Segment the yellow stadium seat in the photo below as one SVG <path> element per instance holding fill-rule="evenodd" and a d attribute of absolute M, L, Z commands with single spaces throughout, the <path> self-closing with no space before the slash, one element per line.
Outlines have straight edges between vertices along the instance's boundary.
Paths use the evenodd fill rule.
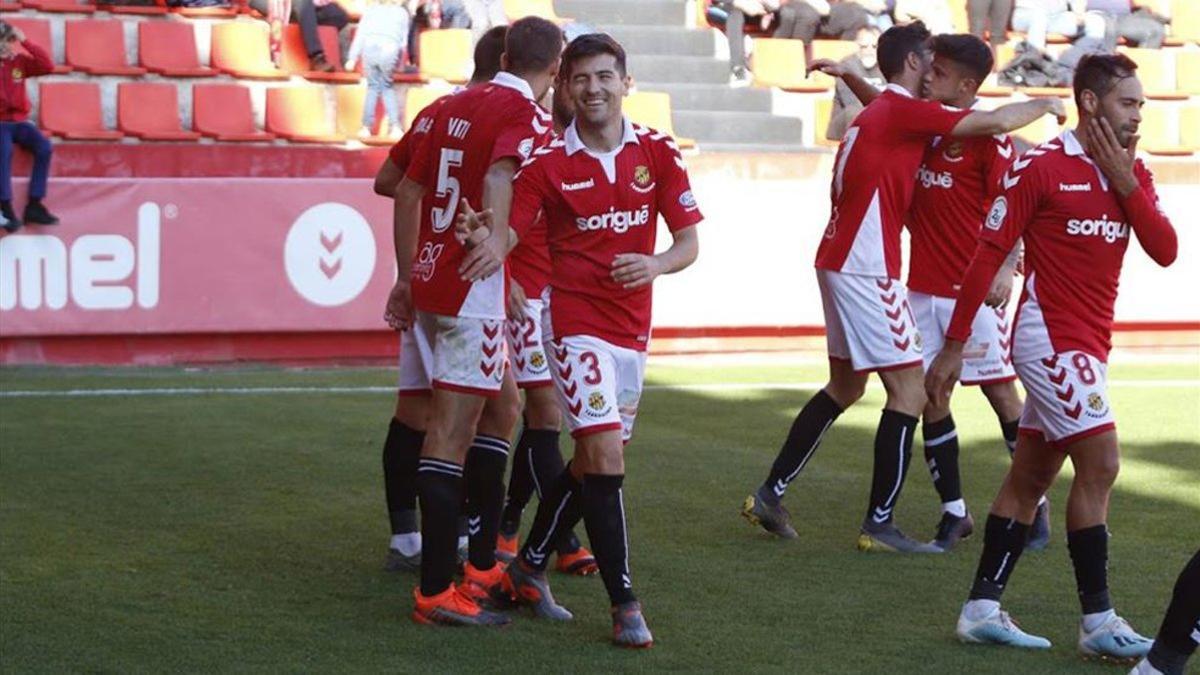
<path fill-rule="evenodd" d="M 806 78 L 805 73 L 806 62 L 803 42 L 799 40 L 762 38 L 755 41 L 752 64 L 755 82 L 758 86 L 777 87 L 791 91 L 814 92 L 828 91 L 832 86 L 832 78 L 819 74 L 814 74 L 812 78 Z"/>
<path fill-rule="evenodd" d="M 1118 51 L 1135 61 L 1138 66 L 1137 75 L 1148 98 L 1175 100 L 1185 99 L 1187 95 L 1179 94 L 1176 90 L 1174 71 L 1175 67 L 1174 58 L 1175 50 L 1121 47 Z"/>
<path fill-rule="evenodd" d="M 470 29 L 439 29 L 423 31 L 420 36 L 419 52 L 420 74 L 428 79 L 439 79 L 458 84 L 466 83 L 470 76 L 473 65 L 473 51 Z"/>
<path fill-rule="evenodd" d="M 829 59 L 835 61 L 840 61 L 845 58 L 856 53 L 858 49 L 856 41 L 846 40 L 814 40 L 812 44 L 812 53 L 813 59 Z M 835 79 L 821 73 L 813 73 L 810 78 L 827 89 L 831 89 L 835 84 Z"/>
<path fill-rule="evenodd" d="M 453 92 L 449 88 L 433 86 L 414 86 L 408 88 L 405 95 L 404 104 L 403 124 L 406 131 L 411 127 L 413 121 L 419 112 L 435 100 Z"/>
<path fill-rule="evenodd" d="M 355 138 L 362 125 L 362 119 L 366 90 L 366 86 L 343 86 L 335 87 L 337 108 L 336 125 L 337 133 L 348 138 Z M 363 139 L 358 139 L 369 145 L 391 145 L 394 141 L 388 138 L 389 127 L 381 100 L 377 104 L 376 124 L 371 130 L 373 136 Z"/>
<path fill-rule="evenodd" d="M 504 0 L 504 11 L 510 21 L 515 21 L 526 16 L 536 16 L 559 23 L 570 20 L 559 16 L 555 12 L 552 0 Z"/>
<path fill-rule="evenodd" d="M 1148 104 L 1142 109 L 1142 119 L 1138 132 L 1141 138 L 1138 147 L 1152 154 L 1174 156 L 1191 154 L 1191 150 L 1184 148 L 1180 141 L 1179 126 L 1179 114 L 1174 106 Z"/>
<path fill-rule="evenodd" d="M 623 102 L 622 107 L 624 114 L 633 122 L 668 134 L 675 138 L 677 145 L 682 148 L 688 148 L 695 147 L 695 140 L 676 137 L 673 127 L 671 112 L 670 94 L 659 92 L 635 92 L 626 97 Z"/>
<path fill-rule="evenodd" d="M 949 4 L 954 28 L 957 33 L 969 33 L 969 19 L 967 9 L 967 2 L 960 0 L 950 0 Z"/>
<path fill-rule="evenodd" d="M 1200 95 L 1200 51 L 1187 49 L 1188 50 L 1175 50 L 1176 62 L 1176 88 L 1179 92 L 1194 95 Z"/>
<path fill-rule="evenodd" d="M 832 113 L 833 105 L 833 99 L 823 97 L 816 100 L 815 104 L 814 119 L 814 136 L 816 146 L 835 148 L 840 144 L 837 140 L 828 140 L 826 137 L 826 131 L 829 125 Z"/>
<path fill-rule="evenodd" d="M 1200 152 L 1200 105 L 1191 105 L 1182 110 L 1180 116 L 1180 140 L 1182 146 L 1195 152 Z"/>
<path fill-rule="evenodd" d="M 1170 29 L 1172 36 L 1188 41 L 1200 43 L 1200 3 L 1195 0 L 1174 0 L 1172 6 L 1172 21 Z"/>

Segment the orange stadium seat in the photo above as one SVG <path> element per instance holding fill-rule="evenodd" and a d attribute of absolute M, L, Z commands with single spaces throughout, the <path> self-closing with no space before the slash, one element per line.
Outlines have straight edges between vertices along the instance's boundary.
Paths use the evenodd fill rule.
<path fill-rule="evenodd" d="M 1200 152 L 1200 105 L 1193 104 L 1183 109 L 1180 114 L 1180 139 L 1182 147 L 1188 148 L 1194 152 Z"/>
<path fill-rule="evenodd" d="M 1171 35 L 1180 39 L 1200 44 L 1200 3 L 1195 0 L 1173 0 L 1172 7 L 1172 14 Z"/>
<path fill-rule="evenodd" d="M 89 3 L 72 0 L 21 0 L 21 5 L 26 8 L 48 13 L 68 13 L 91 14 L 95 12 L 96 7 Z"/>
<path fill-rule="evenodd" d="M 1178 156 L 1191 155 L 1191 150 L 1182 146 L 1179 130 L 1180 118 L 1176 108 L 1172 106 L 1151 103 L 1142 108 L 1142 119 L 1139 129 L 1140 140 L 1138 148 L 1155 155 Z"/>
<path fill-rule="evenodd" d="M 317 72 L 310 69 L 309 57 L 304 44 L 300 28 L 297 24 L 290 24 L 284 27 L 283 43 L 281 51 L 280 66 L 285 72 L 303 77 L 311 81 L 337 83 L 354 83 L 361 80 L 361 74 L 354 72 L 348 72 L 341 70 L 343 60 L 341 55 L 337 29 L 332 26 L 318 26 L 318 36 L 327 60 L 340 70 L 328 73 Z"/>
<path fill-rule="evenodd" d="M 504 11 L 510 22 L 526 16 L 536 16 L 559 23 L 570 20 L 556 14 L 552 0 L 504 0 Z"/>
<path fill-rule="evenodd" d="M 142 21 L 138 23 L 139 64 L 152 72 L 169 77 L 205 77 L 217 75 L 217 70 L 201 66 L 198 55 L 194 31 L 192 23 L 168 21 Z"/>
<path fill-rule="evenodd" d="M 66 21 L 66 62 L 77 70 L 94 75 L 140 76 L 147 72 L 145 68 L 129 65 L 125 56 L 123 22 L 116 20 L 104 20 L 83 19 Z"/>
<path fill-rule="evenodd" d="M 129 82 L 118 84 L 117 92 L 118 102 L 118 128 L 128 135 L 145 140 L 172 141 L 186 141 L 199 139 L 200 133 L 185 130 L 181 127 L 176 85 L 172 83 Z"/>
<path fill-rule="evenodd" d="M 214 67 L 237 78 L 264 80 L 285 80 L 289 78 L 287 73 L 275 67 L 271 60 L 268 39 L 268 29 L 264 23 L 256 21 L 232 21 L 212 24 L 211 49 L 211 62 Z"/>
<path fill-rule="evenodd" d="M 24 16 L 13 16 L 5 19 L 5 21 L 16 27 L 21 29 L 28 39 L 48 52 L 53 57 L 52 39 L 49 20 Z M 54 74 L 64 74 L 72 71 L 72 67 L 62 64 L 56 64 Z M 25 52 L 23 48 L 18 45 L 18 51 Z"/>
<path fill-rule="evenodd" d="M 205 85 L 193 85 L 193 128 L 205 136 L 224 142 L 254 142 L 271 141 L 276 137 L 272 134 L 256 129 L 249 88 L 236 84 L 209 84 Z"/>
<path fill-rule="evenodd" d="M 815 101 L 814 122 L 814 133 L 815 145 L 822 147 L 836 148 L 840 142 L 835 140 L 827 140 L 826 133 L 832 115 L 833 103 L 833 99 L 823 97 Z"/>
<path fill-rule="evenodd" d="M 294 142 L 319 143 L 331 143 L 344 141 L 344 137 L 337 134 L 334 121 L 327 113 L 324 88 L 315 86 L 286 86 L 266 90 L 266 130 Z"/>
<path fill-rule="evenodd" d="M 681 148 L 693 148 L 697 145 L 693 139 L 677 137 L 673 128 L 671 112 L 671 103 L 669 94 L 660 92 L 635 92 L 626 97 L 622 104 L 623 112 L 633 122 L 668 134 L 675 138 L 676 144 Z"/>
<path fill-rule="evenodd" d="M 800 40 L 763 38 L 755 40 L 752 61 L 752 69 L 756 86 L 777 87 L 792 91 L 816 92 L 829 90 L 829 77 L 821 81 L 814 78 L 806 78 L 804 44 Z"/>
<path fill-rule="evenodd" d="M 423 31 L 420 36 L 420 74 L 428 79 L 439 79 L 458 84 L 466 83 L 470 76 L 473 63 L 472 43 L 470 29 L 441 29 Z"/>
<path fill-rule="evenodd" d="M 1193 95 L 1200 95 L 1200 51 L 1194 50 L 1182 50 L 1175 50 L 1176 62 L 1176 88 L 1179 92 Z"/>
<path fill-rule="evenodd" d="M 405 130 L 411 128 L 414 119 L 419 112 L 437 99 L 454 92 L 451 88 L 437 86 L 423 86 L 419 87 L 408 87 L 404 98 L 403 125 Z"/>
<path fill-rule="evenodd" d="M 55 136 L 76 140 L 115 140 L 123 137 L 122 132 L 106 129 L 103 125 L 99 84 L 92 82 L 42 82 L 39 87 L 39 126 Z"/>
<path fill-rule="evenodd" d="M 1171 100 L 1182 100 L 1188 97 L 1176 91 L 1176 79 L 1174 75 L 1174 50 L 1120 47 L 1119 52 L 1128 56 L 1138 64 L 1137 74 L 1148 98 Z"/>
<path fill-rule="evenodd" d="M 337 114 L 336 127 L 337 133 L 348 138 L 355 138 L 361 126 L 366 92 L 366 86 L 346 86 L 335 88 L 337 102 Z M 368 145 L 390 145 L 395 142 L 386 135 L 390 131 L 381 99 L 376 104 L 376 122 L 370 137 L 358 139 Z"/>

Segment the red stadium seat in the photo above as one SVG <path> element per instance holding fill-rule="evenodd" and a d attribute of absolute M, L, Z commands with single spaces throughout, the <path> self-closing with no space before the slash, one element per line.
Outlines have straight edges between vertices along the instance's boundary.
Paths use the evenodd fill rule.
<path fill-rule="evenodd" d="M 222 142 L 260 142 L 273 140 L 275 135 L 256 129 L 249 88 L 235 84 L 193 85 L 193 126 L 196 131 Z"/>
<path fill-rule="evenodd" d="M 149 5 L 132 5 L 110 4 L 101 1 L 96 3 L 98 9 L 109 12 L 113 14 L 138 15 L 148 16 L 163 15 L 168 14 L 168 8 L 164 5 L 157 4 Z"/>
<path fill-rule="evenodd" d="M 22 30 L 28 39 L 45 50 L 53 56 L 50 22 L 44 19 L 21 16 L 5 18 L 5 21 Z M 63 74 L 71 72 L 72 67 L 61 64 L 56 64 L 54 74 Z M 23 48 L 18 45 L 18 51 L 25 52 Z"/>
<path fill-rule="evenodd" d="M 22 6 L 28 8 L 47 13 L 67 13 L 90 14 L 94 13 L 96 9 L 94 5 L 73 0 L 21 0 Z"/>
<path fill-rule="evenodd" d="M 342 142 L 345 138 L 336 133 L 335 125 L 326 108 L 325 91 L 323 87 L 309 86 L 269 88 L 266 93 L 266 127 L 268 131 L 294 142 L 317 143 L 331 143 Z"/>
<path fill-rule="evenodd" d="M 232 21 L 212 24 L 211 51 L 211 62 L 214 67 L 237 78 L 265 80 L 285 80 L 289 78 L 287 73 L 275 67 L 271 60 L 268 39 L 268 29 L 264 23 L 256 21 Z"/>
<path fill-rule="evenodd" d="M 302 37 L 300 27 L 295 24 L 285 25 L 281 55 L 281 66 L 284 71 L 317 82 L 346 83 L 355 83 L 361 80 L 361 74 L 354 72 L 341 71 L 342 61 L 337 29 L 332 26 L 318 26 L 318 36 L 328 62 L 338 68 L 336 72 L 326 73 L 312 71 L 309 67 L 309 58 Z"/>
<path fill-rule="evenodd" d="M 66 21 L 66 62 L 79 71 L 95 75 L 139 76 L 146 73 L 146 69 L 128 64 L 125 57 L 123 22 L 116 20 L 101 20 L 84 19 Z"/>
<path fill-rule="evenodd" d="M 201 135 L 193 131 L 186 131 L 181 127 L 176 87 L 174 83 L 141 83 L 119 83 L 118 88 L 118 128 L 124 133 L 145 140 L 172 141 L 197 140 Z"/>
<path fill-rule="evenodd" d="M 124 137 L 121 132 L 107 129 L 103 126 L 99 85 L 92 82 L 44 82 L 39 85 L 39 123 L 41 128 L 56 136 L 77 140 L 115 140 Z"/>
<path fill-rule="evenodd" d="M 23 8 L 19 2 L 0 1 L 0 12 L 16 12 L 21 10 Z"/>
<path fill-rule="evenodd" d="M 192 23 L 168 21 L 140 21 L 138 25 L 139 59 L 140 65 L 155 73 L 169 77 L 205 77 L 217 75 L 217 70 L 201 66 L 197 51 L 194 31 Z"/>

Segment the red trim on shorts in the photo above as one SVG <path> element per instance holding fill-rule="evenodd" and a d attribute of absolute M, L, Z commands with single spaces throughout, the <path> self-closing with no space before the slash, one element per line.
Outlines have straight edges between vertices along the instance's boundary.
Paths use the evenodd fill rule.
<path fill-rule="evenodd" d="M 1115 431 L 1116 427 L 1115 422 L 1109 422 L 1099 426 L 1079 432 L 1058 440 L 1049 441 L 1050 446 L 1058 450 L 1064 450 L 1070 445 L 1074 444 L 1087 438 L 1111 431 Z"/>
<path fill-rule="evenodd" d="M 1039 430 L 1031 428 L 1025 427 L 1018 427 L 1018 435 L 1023 435 L 1039 439 L 1044 440 L 1044 433 Z"/>
<path fill-rule="evenodd" d="M 960 384 L 964 386 L 983 386 L 995 384 L 999 384 L 1016 381 L 1019 377 L 1015 375 L 1005 377 L 983 380 L 973 381 L 961 380 Z"/>
<path fill-rule="evenodd" d="M 855 373 L 876 373 L 900 370 L 913 367 L 924 367 L 924 363 L 923 359 L 913 361 L 899 364 L 877 367 L 873 367 L 861 369 L 855 369 Z"/>
<path fill-rule="evenodd" d="M 429 388 L 423 388 L 419 389 L 397 389 L 397 397 L 412 397 L 432 394 L 430 393 L 433 391 Z"/>
<path fill-rule="evenodd" d="M 438 389 L 463 394 L 479 396 L 487 398 L 495 398 L 499 396 L 501 392 L 500 387 L 494 390 L 474 387 L 465 386 L 434 380 L 432 384 L 433 389 Z"/>
<path fill-rule="evenodd" d="M 620 422 L 611 422 L 581 427 L 571 431 L 571 436 L 575 439 L 596 434 L 607 431 L 616 430 L 623 430 L 623 424 Z"/>
<path fill-rule="evenodd" d="M 519 389 L 534 389 L 548 387 L 553 385 L 553 382 L 550 378 L 545 380 L 538 380 L 522 382 L 517 380 L 516 384 Z"/>

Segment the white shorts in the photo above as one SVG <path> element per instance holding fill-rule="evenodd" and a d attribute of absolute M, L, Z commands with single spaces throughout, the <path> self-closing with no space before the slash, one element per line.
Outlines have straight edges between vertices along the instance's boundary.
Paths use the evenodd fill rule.
<path fill-rule="evenodd" d="M 400 396 L 425 394 L 435 388 L 488 397 L 496 397 L 501 389 L 506 357 L 503 321 L 448 316 L 416 311 L 414 325 L 402 334 L 400 351 L 398 392 Z"/>
<path fill-rule="evenodd" d="M 1107 365 L 1096 358 L 1080 351 L 1070 351 L 1039 360 L 1017 364 L 1016 369 L 1027 395 L 1020 423 L 1020 432 L 1041 437 L 1053 447 L 1060 448 L 1087 437 L 1115 429 L 1115 422 L 1106 388 Z"/>
<path fill-rule="evenodd" d="M 982 305 L 973 321 L 971 337 L 963 349 L 963 364 L 960 382 L 964 385 L 984 385 L 1011 381 L 1017 378 L 1012 364 L 1011 347 L 1011 335 L 1012 323 L 1005 308 L 995 309 Z M 924 366 L 927 370 L 942 349 L 945 339 L 945 332 L 949 325 L 955 305 L 955 299 L 915 292 L 910 292 L 909 299 L 923 343 Z"/>
<path fill-rule="evenodd" d="M 507 341 L 510 361 L 517 385 L 521 388 L 532 388 L 552 385 L 552 381 L 543 343 L 542 316 L 545 302 L 540 299 L 526 299 L 523 319 L 507 321 Z"/>
<path fill-rule="evenodd" d="M 573 438 L 610 430 L 621 430 L 623 441 L 628 442 L 631 436 L 643 387 L 646 353 L 617 346 L 596 337 L 578 335 L 562 338 L 549 344 L 552 361 L 551 374 Z"/>
<path fill-rule="evenodd" d="M 831 359 L 849 361 L 857 372 L 880 371 L 922 365 L 922 339 L 909 305 L 905 286 L 898 280 L 840 273 L 818 268 L 817 276 L 822 298 L 826 326 L 828 355 Z"/>

